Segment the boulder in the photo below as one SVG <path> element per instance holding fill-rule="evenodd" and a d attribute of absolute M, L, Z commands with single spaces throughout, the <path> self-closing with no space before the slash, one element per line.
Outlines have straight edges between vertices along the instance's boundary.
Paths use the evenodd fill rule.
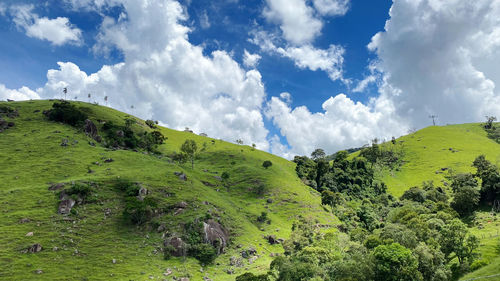
<path fill-rule="evenodd" d="M 207 243 L 209 243 L 217 249 L 217 254 L 221 254 L 227 246 L 229 241 L 229 235 L 227 231 L 219 223 L 212 219 L 207 220 L 209 221 L 203 223 L 204 241 Z"/>
<path fill-rule="evenodd" d="M 124 137 L 124 132 L 122 130 L 118 130 L 116 133 L 117 136 L 120 137 Z"/>
<path fill-rule="evenodd" d="M 95 141 L 100 142 L 102 141 L 102 139 L 98 134 L 98 130 L 96 126 L 91 120 L 87 119 L 86 118 L 84 126 L 84 130 L 85 134 L 95 140 Z"/>
<path fill-rule="evenodd" d="M 187 203 L 183 201 L 182 201 L 176 204 L 177 209 L 178 208 L 182 208 L 183 209 L 188 207 L 188 203 Z"/>
<path fill-rule="evenodd" d="M 230 259 L 230 264 L 231 266 L 242 267 L 243 265 L 242 259 L 236 256 L 232 256 Z"/>
<path fill-rule="evenodd" d="M 58 213 L 61 214 L 69 214 L 71 211 L 76 202 L 74 199 L 69 196 L 63 191 L 62 193 L 61 191 L 60 200 L 61 200 L 58 209 Z"/>
<path fill-rule="evenodd" d="M 170 251 L 170 255 L 178 257 L 185 256 L 187 251 L 187 246 L 181 238 L 177 237 L 171 237 L 164 241 L 164 246 L 169 248 L 171 249 L 166 249 L 166 251 Z"/>
<path fill-rule="evenodd" d="M 175 175 L 179 177 L 180 180 L 185 181 L 187 180 L 187 177 L 184 173 L 180 172 L 174 172 Z"/>
<path fill-rule="evenodd" d="M 36 253 L 42 251 L 43 248 L 42 247 L 40 244 L 37 243 L 32 245 L 26 249 L 26 252 L 31 253 Z"/>
<path fill-rule="evenodd" d="M 264 238 L 269 242 L 269 244 L 273 245 L 276 244 L 280 244 L 281 242 L 281 240 L 276 238 L 276 236 L 274 235 L 270 235 Z"/>
<path fill-rule="evenodd" d="M 241 252 L 241 256 L 244 258 L 246 258 L 256 255 L 257 253 L 256 249 L 252 247 L 248 248 L 248 249 Z"/>
<path fill-rule="evenodd" d="M 67 146 L 68 146 L 69 139 L 68 141 L 68 139 L 64 139 L 62 140 L 60 145 L 64 147 Z"/>

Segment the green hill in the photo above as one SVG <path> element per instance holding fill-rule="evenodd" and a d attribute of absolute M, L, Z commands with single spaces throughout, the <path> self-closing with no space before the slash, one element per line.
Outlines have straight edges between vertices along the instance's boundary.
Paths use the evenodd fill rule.
<path fill-rule="evenodd" d="M 335 218 L 321 207 L 319 194 L 304 186 L 295 174 L 294 163 L 246 145 L 237 145 L 187 132 L 181 132 L 161 127 L 157 129 L 168 139 L 157 148 L 162 155 L 139 151 L 106 148 L 85 135 L 82 129 L 47 120 L 42 111 L 52 108 L 53 101 L 0 102 L 0 105 L 18 111 L 19 116 L 3 117 L 15 125 L 0 133 L 0 269 L 0 279 L 5 280 L 160 280 L 174 277 L 189 277 L 199 281 L 205 276 L 213 280 L 234 280 L 234 275 L 249 271 L 259 272 L 267 269 L 274 254 L 284 251 L 279 244 L 271 245 L 265 237 L 269 235 L 284 239 L 290 235 L 292 224 L 298 215 L 312 216 L 323 224 L 335 224 Z M 204 219 L 208 217 L 217 220 L 230 234 L 230 242 L 224 253 L 216 259 L 213 266 L 202 266 L 195 258 L 173 258 L 165 260 L 162 253 L 163 242 L 167 237 L 180 235 L 194 218 Z M 137 226 L 126 220 L 123 213 L 127 203 L 124 192 L 116 188 L 116 181 L 125 180 L 138 183 L 149 191 L 147 196 L 157 201 L 160 209 L 147 224 Z M 87 202 L 75 205 L 71 214 L 64 216 L 58 213 L 58 191 L 48 190 L 53 183 L 64 183 L 68 186 L 81 182 L 92 182 L 92 192 Z M 101 130 L 100 123 L 109 122 L 123 126 L 125 119 L 134 119 L 133 131 L 152 131 L 143 121 L 106 107 L 78 102 L 70 102 L 81 108 Z M 177 151 L 185 139 L 193 139 L 205 150 L 199 153 L 192 171 L 190 163 L 180 164 L 165 156 Z M 37 242 L 43 249 L 36 253 L 23 253 Z M 242 257 L 241 252 L 255 247 L 255 257 Z M 268 221 L 259 222 L 258 218 L 262 212 L 267 212 Z M 224 171 L 231 177 L 224 182 L 219 178 Z M 266 169 L 261 164 L 269 159 L 273 165 Z M 184 173 L 187 177 L 186 181 L 181 180 L 175 172 Z"/>
<path fill-rule="evenodd" d="M 476 157 L 482 154 L 491 162 L 500 167 L 500 144 L 487 137 L 487 134 L 480 123 L 440 126 L 431 126 L 400 138 L 396 140 L 396 149 L 402 150 L 402 164 L 398 168 L 390 170 L 386 168 L 379 171 L 378 178 L 387 184 L 389 192 L 398 197 L 406 190 L 413 186 L 421 186 L 423 181 L 433 181 L 435 185 L 445 187 L 449 184 L 446 176 L 450 170 L 458 173 L 475 172 L 472 163 Z M 500 253 L 498 248 L 500 244 L 500 223 L 497 215 L 491 215 L 491 206 L 484 206 L 483 211 L 479 212 L 471 226 L 471 232 L 481 239 L 480 248 L 482 258 L 488 261 L 490 264 L 460 279 L 465 280 L 485 276 L 500 274 Z M 394 146 L 390 141 L 381 145 L 387 149 Z M 486 280 L 500 280 L 500 276 L 483 279 Z"/>

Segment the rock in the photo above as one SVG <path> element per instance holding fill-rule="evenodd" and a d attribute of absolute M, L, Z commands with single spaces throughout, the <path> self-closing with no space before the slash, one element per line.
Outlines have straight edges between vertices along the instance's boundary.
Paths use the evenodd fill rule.
<path fill-rule="evenodd" d="M 111 215 L 111 211 L 112 212 L 110 208 L 106 208 L 104 211 L 104 215 L 107 216 Z"/>
<path fill-rule="evenodd" d="M 68 146 L 69 139 L 68 141 L 68 139 L 64 139 L 62 140 L 60 145 L 64 147 Z"/>
<path fill-rule="evenodd" d="M 183 209 L 188 207 L 188 203 L 187 203 L 183 201 L 182 201 L 176 204 L 177 209 L 178 208 L 182 208 Z"/>
<path fill-rule="evenodd" d="M 243 258 L 248 258 L 248 257 L 256 255 L 257 253 L 256 249 L 252 247 L 251 247 L 246 250 L 242 251 L 241 254 Z"/>
<path fill-rule="evenodd" d="M 28 218 L 23 218 L 19 220 L 19 223 L 22 224 L 27 223 L 32 221 Z"/>
<path fill-rule="evenodd" d="M 222 181 L 222 177 L 218 176 L 214 176 L 215 179 L 219 181 Z"/>
<path fill-rule="evenodd" d="M 33 232 L 29 232 L 24 236 L 29 237 L 33 236 L 34 233 Z"/>
<path fill-rule="evenodd" d="M 63 183 L 56 183 L 52 184 L 49 188 L 49 190 L 53 191 L 62 189 L 63 187 L 64 189 L 65 184 Z"/>
<path fill-rule="evenodd" d="M 163 242 L 165 247 L 169 247 L 171 249 L 167 249 L 165 250 L 170 250 L 170 254 L 177 257 L 185 256 L 186 255 L 187 247 L 186 245 L 181 238 L 177 237 L 172 237 Z"/>
<path fill-rule="evenodd" d="M 191 280 L 187 277 L 182 277 L 178 280 L 181 281 L 189 281 Z"/>
<path fill-rule="evenodd" d="M 248 259 L 249 264 L 253 264 L 258 258 L 257 256 L 253 256 Z"/>
<path fill-rule="evenodd" d="M 230 268 L 226 270 L 226 273 L 229 274 L 234 274 L 234 270 L 231 268 Z"/>
<path fill-rule="evenodd" d="M 86 121 L 85 119 L 84 130 L 85 134 L 98 142 L 97 137 L 99 136 L 98 134 L 98 130 L 96 126 L 91 120 L 87 119 Z"/>
<path fill-rule="evenodd" d="M 232 266 L 241 267 L 243 266 L 242 259 L 238 257 L 234 256 L 233 255 L 230 259 L 230 265 Z"/>
<path fill-rule="evenodd" d="M 53 247 L 53 251 L 58 251 L 60 249 L 57 247 Z"/>
<path fill-rule="evenodd" d="M 270 203 L 268 204 L 273 203 L 273 199 L 269 198 L 268 200 L 267 198 L 267 203 Z"/>
<path fill-rule="evenodd" d="M 104 162 L 106 163 L 110 163 L 114 161 L 112 158 L 107 158 L 109 159 L 105 159 Z"/>
<path fill-rule="evenodd" d="M 120 137 L 124 137 L 124 132 L 122 130 L 118 130 L 116 133 L 117 136 Z"/>
<path fill-rule="evenodd" d="M 74 199 L 69 196 L 63 191 L 60 197 L 61 201 L 58 208 L 58 213 L 61 214 L 68 214 L 72 211 L 71 210 L 75 204 L 76 203 Z"/>
<path fill-rule="evenodd" d="M 276 244 L 280 244 L 281 241 L 278 239 L 277 239 L 275 235 L 270 235 L 264 238 L 269 242 L 269 244 L 273 245 Z"/>
<path fill-rule="evenodd" d="M 117 260 L 116 262 L 116 259 L 112 259 L 112 263 L 115 264 L 116 264 Z"/>
<path fill-rule="evenodd" d="M 146 188 L 145 188 L 141 186 L 138 192 L 137 198 L 139 201 L 143 201 L 145 196 L 150 193 L 149 192 Z"/>
<path fill-rule="evenodd" d="M 172 274 L 172 270 L 169 268 L 167 268 L 165 272 L 163 274 L 164 276 L 168 276 Z"/>
<path fill-rule="evenodd" d="M 43 248 L 42 247 L 40 244 L 36 243 L 36 244 L 31 245 L 33 246 L 28 247 L 26 251 L 30 253 L 36 253 L 42 251 Z"/>
<path fill-rule="evenodd" d="M 210 277 L 204 276 L 203 279 L 203 281 L 212 281 L 212 279 L 208 278 Z"/>
<path fill-rule="evenodd" d="M 164 224 L 160 224 L 162 225 L 158 226 L 157 231 L 158 232 L 160 233 L 165 231 L 166 230 L 166 226 Z"/>
<path fill-rule="evenodd" d="M 229 241 L 229 235 L 227 231 L 217 222 L 210 218 L 206 223 L 203 223 L 204 241 L 208 243 L 217 248 L 217 253 L 220 254 L 224 251 Z"/>
<path fill-rule="evenodd" d="M 180 180 L 185 181 L 187 180 L 187 177 L 184 173 L 180 172 L 174 172 L 175 175 L 179 177 Z"/>
<path fill-rule="evenodd" d="M 97 145 L 93 142 L 89 141 L 89 143 L 88 141 L 89 145 L 94 147 Z"/>
<path fill-rule="evenodd" d="M 38 269 L 33 272 L 37 274 L 41 274 L 44 272 L 40 269 Z"/>

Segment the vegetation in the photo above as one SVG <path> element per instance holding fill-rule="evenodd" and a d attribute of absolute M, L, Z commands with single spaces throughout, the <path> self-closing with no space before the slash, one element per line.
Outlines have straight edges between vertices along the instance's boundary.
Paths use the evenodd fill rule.
<path fill-rule="evenodd" d="M 267 160 L 263 162 L 262 165 L 263 167 L 267 169 L 268 168 L 272 166 L 272 162 L 268 160 Z"/>
<path fill-rule="evenodd" d="M 181 151 L 185 156 L 185 158 L 190 160 L 192 167 L 193 170 L 194 168 L 194 161 L 196 157 L 197 151 L 198 153 L 198 148 L 196 143 L 194 140 L 188 139 L 182 145 L 180 149 Z"/>

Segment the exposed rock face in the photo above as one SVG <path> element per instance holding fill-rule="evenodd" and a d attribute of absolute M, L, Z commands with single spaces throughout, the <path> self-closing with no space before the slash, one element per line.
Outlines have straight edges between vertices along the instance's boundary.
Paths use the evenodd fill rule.
<path fill-rule="evenodd" d="M 64 188 L 65 184 L 64 186 L 64 183 L 53 183 L 55 184 L 51 184 L 51 186 L 49 188 L 50 191 L 60 190 L 60 189 Z"/>
<path fill-rule="evenodd" d="M 256 255 L 257 253 L 256 249 L 252 247 L 251 247 L 246 250 L 242 251 L 241 254 L 243 258 L 246 258 Z"/>
<path fill-rule="evenodd" d="M 221 254 L 227 246 L 229 239 L 229 235 L 227 231 L 217 222 L 211 219 L 203 223 L 204 239 L 206 243 L 209 243 L 217 249 L 217 254 Z"/>
<path fill-rule="evenodd" d="M 150 194 L 149 193 L 148 189 L 145 188 L 141 186 L 138 192 L 137 199 L 141 201 L 143 201 L 146 195 Z"/>
<path fill-rule="evenodd" d="M 187 180 L 187 177 L 184 173 L 180 172 L 174 172 L 175 175 L 179 177 L 180 180 L 185 181 Z"/>
<path fill-rule="evenodd" d="M 170 250 L 170 254 L 177 257 L 185 256 L 187 251 L 187 249 L 186 245 L 181 238 L 177 237 L 172 237 L 163 242 L 165 247 L 169 247 L 171 249 L 167 249 L 165 250 Z"/>
<path fill-rule="evenodd" d="M 71 210 L 75 204 L 76 203 L 74 199 L 69 196 L 63 191 L 62 193 L 61 191 L 60 201 L 61 199 L 58 209 L 58 213 L 61 214 L 68 214 L 72 211 Z"/>
<path fill-rule="evenodd" d="M 87 119 L 88 120 L 85 120 L 84 128 L 85 134 L 93 139 L 98 142 L 101 142 L 102 140 L 103 139 L 99 136 L 97 127 L 96 126 L 91 120 Z"/>

